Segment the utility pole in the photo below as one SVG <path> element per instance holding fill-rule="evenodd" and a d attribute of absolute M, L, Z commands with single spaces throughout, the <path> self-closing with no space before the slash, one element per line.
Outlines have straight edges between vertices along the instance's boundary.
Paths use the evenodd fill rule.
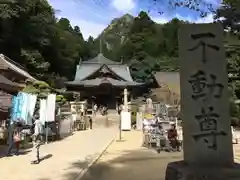
<path fill-rule="evenodd" d="M 119 124 L 119 141 L 123 140 L 122 139 L 122 132 L 121 125 L 122 123 L 121 112 L 120 113 L 119 119 L 120 117 Z"/>

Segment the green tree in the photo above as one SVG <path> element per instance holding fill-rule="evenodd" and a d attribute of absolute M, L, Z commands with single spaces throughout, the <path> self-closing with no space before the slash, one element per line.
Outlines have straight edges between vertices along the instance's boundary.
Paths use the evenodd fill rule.
<path fill-rule="evenodd" d="M 180 25 L 184 23 L 183 22 L 176 18 L 174 18 L 163 26 L 162 31 L 164 39 L 164 44 L 165 48 L 164 50 L 167 55 L 172 55 L 170 56 L 178 57 L 178 30 Z"/>
<path fill-rule="evenodd" d="M 240 24 L 239 26 L 240 18 L 239 14 L 240 10 L 240 1 L 234 0 L 223 0 L 222 5 L 219 9 L 218 8 L 215 15 L 215 19 L 219 21 L 227 31 L 225 33 L 226 43 L 225 41 L 227 59 L 228 61 L 228 67 L 230 83 L 229 82 L 230 94 L 230 108 L 231 116 L 234 117 L 240 118 L 240 109 L 239 105 L 235 103 L 236 99 L 240 99 L 240 82 L 239 84 L 240 75 L 239 70 L 240 72 L 240 49 L 239 36 Z"/>
<path fill-rule="evenodd" d="M 7 4 L 0 6 L 0 46 L 2 53 L 3 53 L 28 68 L 32 68 L 40 72 L 42 71 L 45 72 L 48 66 L 46 65 L 44 70 L 43 66 L 39 67 L 38 63 L 44 63 L 46 62 L 42 54 L 45 47 L 49 45 L 49 36 L 51 35 L 52 29 L 51 25 L 54 25 L 55 21 L 54 12 L 53 10 L 45 0 L 24 0 L 20 1 L 11 1 Z M 34 59 L 38 59 L 35 61 Z"/>
<path fill-rule="evenodd" d="M 239 33 L 240 29 L 240 13 L 239 15 L 240 9 L 240 1 L 236 0 L 223 0 L 222 5 L 216 12 L 215 19 L 217 19 L 223 24 L 224 28 L 225 28 L 235 33 Z"/>
<path fill-rule="evenodd" d="M 70 78 L 72 78 L 74 74 L 75 64 L 79 61 L 80 57 L 83 57 L 86 52 L 85 47 L 86 44 L 83 38 L 79 27 L 72 27 L 69 20 L 65 18 L 63 18 L 57 21 L 54 10 L 48 3 L 46 0 L 25 0 L 17 1 L 13 0 L 8 2 L 10 3 L 0 5 L 0 47 L 2 53 L 24 66 L 29 70 L 31 74 L 35 75 L 36 77 L 47 81 L 52 79 L 53 76 L 64 76 Z"/>

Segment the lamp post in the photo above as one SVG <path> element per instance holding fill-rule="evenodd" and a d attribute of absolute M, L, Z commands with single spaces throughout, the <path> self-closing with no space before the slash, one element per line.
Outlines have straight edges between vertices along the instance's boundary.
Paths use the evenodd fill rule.
<path fill-rule="evenodd" d="M 120 117 L 119 122 L 119 141 L 123 140 L 122 139 L 122 130 L 121 126 L 122 122 L 121 112 L 120 111 L 120 115 L 119 119 Z"/>
<path fill-rule="evenodd" d="M 123 140 L 122 139 L 122 114 L 121 116 L 123 109 L 122 102 L 121 105 L 117 108 L 121 108 L 120 109 L 119 113 L 120 111 L 119 115 L 119 141 Z M 120 97 L 120 101 L 123 101 L 121 99 Z"/>

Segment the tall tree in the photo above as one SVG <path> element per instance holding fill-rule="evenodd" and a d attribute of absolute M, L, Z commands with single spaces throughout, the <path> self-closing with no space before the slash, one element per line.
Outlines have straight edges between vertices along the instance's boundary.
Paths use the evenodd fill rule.
<path fill-rule="evenodd" d="M 54 11 L 49 5 L 46 0 L 23 0 L 21 1 L 11 1 L 7 4 L 1 5 L 0 10 L 0 47 L 3 53 L 13 59 L 25 66 L 29 68 L 32 68 L 40 72 L 44 72 L 48 69 L 49 64 L 45 62 L 42 52 L 46 46 L 50 44 L 49 37 L 52 33 L 52 26 L 55 22 Z M 39 64 L 43 64 L 40 67 Z"/>
<path fill-rule="evenodd" d="M 6 4 L 1 4 L 0 9 L 0 48 L 2 53 L 24 66 L 34 75 L 41 79 L 51 79 L 51 76 L 64 76 L 72 79 L 74 66 L 81 56 L 84 56 L 85 51 L 84 50 L 85 42 L 83 38 L 79 27 L 72 27 L 69 20 L 65 18 L 61 18 L 58 22 L 53 9 L 46 0 L 23 0 L 19 1 L 15 0 L 11 0 Z"/>
<path fill-rule="evenodd" d="M 223 0 L 222 6 L 218 9 L 217 9 L 215 18 L 219 20 L 223 25 L 225 28 L 233 32 L 238 33 L 240 32 L 240 1 L 236 0 Z"/>
<path fill-rule="evenodd" d="M 222 5 L 219 9 L 218 8 L 215 15 L 215 19 L 219 21 L 227 31 L 225 33 L 226 40 L 225 44 L 226 48 L 226 52 L 228 63 L 229 78 L 230 82 L 229 81 L 230 97 L 230 110 L 232 117 L 236 117 L 240 118 L 240 109 L 239 105 L 235 103 L 236 99 L 240 99 L 240 72 L 239 74 L 240 66 L 240 45 L 239 41 L 240 35 L 240 1 L 236 0 L 223 0 Z"/>

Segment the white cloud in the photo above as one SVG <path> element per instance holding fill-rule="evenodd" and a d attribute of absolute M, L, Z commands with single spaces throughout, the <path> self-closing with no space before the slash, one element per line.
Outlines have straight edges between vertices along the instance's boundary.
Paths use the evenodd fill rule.
<path fill-rule="evenodd" d="M 127 12 L 131 11 L 132 10 L 136 7 L 136 2 L 135 4 L 134 0 L 112 0 L 112 1 L 111 5 L 117 10 L 124 13 Z"/>
<path fill-rule="evenodd" d="M 86 39 L 90 36 L 94 37 L 95 39 L 107 26 L 107 25 L 94 22 L 90 21 L 88 21 L 80 19 L 70 19 L 71 25 L 74 26 L 76 25 L 79 26 L 84 38 L 85 39 Z"/>
<path fill-rule="evenodd" d="M 172 19 L 175 18 L 179 18 L 177 19 L 188 21 L 194 23 L 209 23 L 213 22 L 213 14 L 209 14 L 209 15 L 203 18 L 199 17 L 198 19 L 194 19 L 190 16 L 188 16 L 184 17 L 178 14 L 174 15 L 176 16 L 170 17 L 153 17 L 152 19 L 157 23 L 163 24 L 168 22 Z"/>
<path fill-rule="evenodd" d="M 214 19 L 213 14 L 210 14 L 208 15 L 207 16 L 203 18 L 199 18 L 195 21 L 192 22 L 199 23 L 209 23 L 213 22 L 213 17 Z"/>
<path fill-rule="evenodd" d="M 164 24 L 170 21 L 171 19 L 172 18 L 162 17 L 152 17 L 152 20 L 157 23 L 162 24 Z"/>

